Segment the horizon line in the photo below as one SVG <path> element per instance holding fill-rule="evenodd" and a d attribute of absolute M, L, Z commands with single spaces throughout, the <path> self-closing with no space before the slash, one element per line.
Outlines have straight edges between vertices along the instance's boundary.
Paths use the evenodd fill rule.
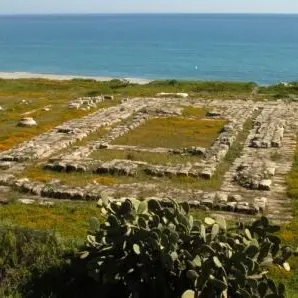
<path fill-rule="evenodd" d="M 79 15 L 298 15 L 298 12 L 50 12 L 52 13 L 44 12 L 36 12 L 30 13 L 24 12 L 26 13 L 0 13 L 0 16 L 57 16 L 74 15 L 72 16 Z"/>

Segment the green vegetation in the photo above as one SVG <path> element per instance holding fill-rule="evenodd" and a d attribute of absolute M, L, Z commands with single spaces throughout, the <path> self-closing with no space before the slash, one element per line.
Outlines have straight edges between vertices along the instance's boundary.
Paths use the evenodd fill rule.
<path fill-rule="evenodd" d="M 36 274 L 41 275 L 43 274 L 52 268 L 61 266 L 65 262 L 63 258 L 67 251 L 54 235 L 43 231 L 36 231 L 23 228 L 5 226 L 1 226 L 0 231 L 0 266 L 1 270 L 0 289 L 0 297 L 24 297 L 28 295 L 27 291 L 23 290 L 24 285 L 30 281 Z M 45 285 L 43 286 L 46 288 L 49 286 Z"/>
<path fill-rule="evenodd" d="M 31 79 L 9 80 L 0 79 L 0 104 L 5 110 L 0 112 L 0 120 L 2 124 L 0 128 L 0 151 L 7 150 L 14 146 L 54 127 L 65 121 L 84 116 L 92 111 L 69 109 L 67 104 L 71 100 L 83 96 L 92 96 L 104 94 L 113 94 L 117 96 L 151 96 L 161 91 L 168 92 L 190 92 L 194 97 L 207 92 L 212 95 L 216 95 L 220 92 L 223 97 L 231 97 L 236 92 L 243 94 L 249 94 L 253 88 L 254 84 L 238 83 L 198 82 L 156 81 L 145 85 L 131 84 L 117 80 L 109 82 L 99 82 L 91 80 L 82 80 L 58 81 L 39 79 Z M 22 116 L 28 116 L 33 117 L 37 120 L 38 126 L 34 128 L 21 128 L 16 126 L 18 121 Z M 111 101 L 107 101 L 97 107 L 101 108 L 119 103 L 118 99 Z M 49 111 L 43 109 L 49 107 Z"/>
<path fill-rule="evenodd" d="M 195 163 L 200 161 L 200 157 L 196 156 L 167 153 L 142 152 L 140 152 L 129 150 L 126 151 L 122 150 L 109 150 L 101 149 L 94 152 L 90 155 L 91 158 L 104 161 L 109 161 L 115 159 L 126 159 L 134 161 L 138 161 L 147 162 L 151 164 L 158 164 L 162 165 L 171 164 L 185 164 L 189 162 Z"/>
<path fill-rule="evenodd" d="M 221 131 L 226 122 L 225 120 L 186 119 L 177 117 L 171 117 L 167 118 L 156 118 L 150 119 L 140 126 L 126 134 L 115 140 L 113 144 L 124 145 L 137 145 L 142 147 L 153 148 L 159 147 L 170 148 L 181 148 L 194 146 L 207 148 L 211 146 Z"/>
<path fill-rule="evenodd" d="M 138 182 L 143 183 L 155 182 L 157 188 L 162 189 L 174 187 L 185 187 L 194 189 L 211 190 L 218 190 L 222 184 L 223 176 L 235 159 L 240 156 L 244 143 L 252 126 L 252 121 L 248 120 L 244 125 L 243 130 L 239 133 L 237 138 L 231 147 L 223 161 L 219 164 L 217 171 L 213 177 L 209 180 L 191 177 L 161 177 L 157 180 L 153 177 L 149 176 L 142 171 L 140 171 L 136 177 L 117 176 L 105 175 L 99 175 L 91 173 L 79 173 L 73 172 L 69 173 L 61 172 L 56 172 L 44 170 L 41 166 L 31 166 L 18 175 L 21 177 L 27 177 L 33 180 L 45 182 L 50 182 L 55 179 L 59 179 L 63 183 L 68 185 L 77 186 L 85 185 L 95 181 L 100 184 L 107 185 L 130 183 L 134 183 Z M 97 157 L 104 160 L 121 157 L 125 152 L 108 150 L 101 150 L 95 152 L 93 157 Z M 149 158 L 153 161 L 153 156 L 142 153 L 136 157 Z M 164 155 L 161 155 L 161 159 L 165 161 Z"/>
<path fill-rule="evenodd" d="M 92 111 L 81 111 L 68 109 L 67 105 L 68 101 L 83 96 L 94 96 L 104 94 L 113 94 L 117 97 L 115 101 L 107 101 L 98 107 L 106 107 L 118 103 L 118 97 L 135 96 L 153 96 L 160 92 L 187 92 L 193 97 L 215 98 L 228 99 L 253 98 L 253 99 L 289 97 L 290 98 L 297 95 L 297 83 L 293 83 L 287 86 L 281 85 L 257 88 L 256 83 L 216 82 L 192 81 L 178 81 L 174 80 L 164 81 L 154 81 L 148 84 L 143 85 L 133 84 L 118 80 L 113 80 L 109 82 L 100 82 L 92 80 L 83 80 L 77 79 L 66 81 L 59 81 L 39 79 L 28 79 L 10 80 L 0 79 L 0 104 L 4 109 L 0 114 L 0 120 L 2 124 L 0 128 L 0 151 L 6 150 L 16 145 L 56 126 L 65 121 L 86 115 Z M 22 128 L 16 127 L 17 121 L 24 115 L 35 117 L 39 125 L 35 128 Z M 195 117 L 196 112 L 190 108 L 186 108 L 185 115 L 191 115 Z M 49 111 L 45 111 L 43 107 L 51 106 Z"/>
<path fill-rule="evenodd" d="M 200 119 L 204 118 L 207 114 L 208 110 L 206 108 L 202 109 L 203 108 L 198 108 L 190 106 L 188 106 L 183 109 L 182 116 L 189 118 L 192 117 Z"/>
<path fill-rule="evenodd" d="M 286 296 L 290 298 L 294 298 L 298 297 L 298 262 L 297 258 L 294 258 L 291 263 L 291 272 L 286 272 L 278 268 L 270 268 L 270 276 L 275 280 L 284 283 L 286 287 L 288 296 Z M 281 226 L 281 230 L 278 234 L 282 241 L 283 245 L 289 245 L 296 248 L 298 247 L 298 201 L 293 201 L 293 220 L 288 223 Z"/>
<path fill-rule="evenodd" d="M 9 81 L 0 79 L 0 104 L 3 109 L 0 113 L 0 119 L 1 123 L 0 130 L 0 151 L 7 150 L 16 145 L 33 137 L 49 130 L 66 121 L 82 117 L 96 110 L 94 108 L 88 111 L 72 109 L 68 109 L 68 102 L 84 94 L 84 91 L 80 90 L 80 84 L 76 89 L 74 84 L 70 89 L 70 83 L 38 80 L 31 80 Z M 30 128 L 24 127 L 18 127 L 17 124 L 22 117 L 33 117 L 37 122 L 39 126 Z M 118 104 L 119 100 L 107 101 L 97 105 L 97 109 L 104 108 Z"/>
<path fill-rule="evenodd" d="M 200 276 L 208 279 L 209 274 L 202 274 L 204 270 L 211 270 L 216 279 L 224 282 L 222 269 L 218 268 L 210 254 L 214 253 L 227 272 L 234 272 L 237 282 L 230 282 L 229 291 L 234 291 L 234 287 L 248 290 L 249 285 L 256 285 L 252 281 L 244 279 L 246 286 L 242 286 L 243 279 L 240 278 L 243 267 L 237 265 L 234 271 L 226 263 L 224 246 L 218 246 L 218 241 L 224 244 L 227 238 L 233 254 L 237 255 L 236 262 L 251 258 L 244 255 L 256 252 L 255 259 L 260 262 L 260 256 L 267 243 L 271 243 L 271 249 L 276 251 L 277 245 L 282 249 L 282 256 L 287 257 L 289 251 L 287 245 L 297 247 L 298 217 L 282 228 L 278 234 L 285 245 L 282 247 L 277 237 L 272 235 L 264 236 L 264 230 L 277 231 L 279 227 L 268 225 L 264 218 L 256 224 L 246 226 L 235 226 L 236 222 L 231 223 L 226 231 L 224 220 L 219 216 L 213 220 L 209 218 L 204 219 L 206 215 L 202 212 L 190 211 L 186 203 L 179 206 L 175 202 L 166 204 L 165 208 L 156 203 L 133 202 L 122 205 L 105 205 L 104 210 L 86 202 L 83 209 L 81 203 L 57 203 L 52 207 L 23 205 L 15 203 L 0 208 L 0 216 L 2 220 L 0 231 L 0 258 L 1 264 L 0 297 L 87 297 L 114 297 L 106 294 L 112 288 L 124 298 L 128 290 L 127 286 L 118 288 L 122 280 L 113 279 L 116 283 L 110 283 L 111 277 L 105 287 L 100 282 L 103 265 L 108 267 L 106 274 L 114 272 L 124 273 L 138 281 L 143 274 L 160 274 L 165 277 L 170 268 L 184 272 L 180 279 L 172 275 L 166 279 L 159 278 L 155 288 L 151 287 L 145 289 L 150 298 L 151 290 L 159 291 L 158 286 L 170 291 L 177 290 L 177 294 L 168 297 L 180 297 L 183 291 L 196 288 L 188 278 Z M 290 273 L 278 266 L 269 266 L 269 276 L 278 283 L 285 283 L 288 297 L 295 298 L 298 290 L 298 261 L 295 257 L 291 262 L 291 269 Z M 137 270 L 130 275 L 124 271 L 125 263 L 113 261 L 113 266 L 108 266 L 109 258 L 103 263 L 93 262 L 94 258 L 102 258 L 106 252 L 99 253 L 99 249 L 103 249 L 105 245 L 101 236 L 107 230 L 109 236 L 107 243 L 112 243 L 111 256 L 126 238 L 126 246 L 122 253 L 128 254 L 127 261 L 130 268 Z M 152 225 L 156 224 L 157 218 L 162 225 L 157 229 L 165 229 L 164 233 L 155 235 L 160 238 L 159 247 L 150 254 L 145 252 L 155 243 L 150 240 L 156 229 Z M 80 248 L 86 235 L 88 219 L 93 216 L 96 220 L 92 218 L 88 240 L 88 247 Z M 79 250 L 89 252 L 87 260 L 80 261 L 75 254 Z M 206 286 L 212 284 L 212 290 L 222 288 L 223 284 L 209 279 Z M 130 226 L 134 222 L 131 232 L 123 239 L 124 226 Z M 136 213 L 132 211 L 133 217 L 126 215 L 128 206 L 138 209 Z M 205 225 L 206 243 L 202 246 L 202 235 L 202 225 Z M 238 245 L 231 244 L 233 236 L 242 241 Z M 245 270 L 250 274 L 249 261 L 244 261 Z M 104 218 L 113 225 L 109 226 L 100 224 Z M 175 257 L 177 253 L 178 260 L 173 262 L 165 256 Z M 152 297 L 167 297 L 163 291 Z M 251 240 L 245 228 L 249 228 L 251 236 L 259 240 Z M 162 257 L 164 261 L 153 266 L 155 261 Z M 179 241 L 175 243 L 173 236 L 178 233 Z M 115 229 L 115 223 L 122 225 L 123 229 Z M 171 245 L 163 245 L 167 241 L 171 236 Z M 96 266 L 102 270 L 93 275 Z M 118 221 L 111 217 L 113 211 Z M 102 195 L 103 201 L 107 204 L 107 199 Z M 196 241 L 191 241 L 189 237 L 195 237 Z M 134 268 L 135 263 L 143 266 Z M 284 260 L 276 258 L 276 263 Z M 180 215 L 176 217 L 177 207 Z M 254 246 L 258 243 L 258 252 Z M 178 266 L 178 261 L 185 266 Z M 191 230 L 192 216 L 194 221 Z M 264 275 L 264 283 L 268 282 Z M 203 266 L 198 266 L 200 260 Z M 100 231 L 96 228 L 101 225 Z M 162 244 L 165 248 L 160 250 Z M 117 239 L 116 243 L 111 239 Z M 235 236 L 235 231 L 239 236 Z"/>
<path fill-rule="evenodd" d="M 293 201 L 294 219 L 281 227 L 278 233 L 282 243 L 267 230 L 276 231 L 278 227 L 267 225 L 266 219 L 262 219 L 257 230 L 248 225 L 251 236 L 258 239 L 258 252 L 254 246 L 257 242 L 251 239 L 245 229 L 231 224 L 231 229 L 224 230 L 222 218 L 214 222 L 209 218 L 204 222 L 205 213 L 197 210 L 191 212 L 195 224 L 201 227 L 197 232 L 190 228 L 192 218 L 185 203 L 178 208 L 176 203 L 170 203 L 167 209 L 158 207 L 157 214 L 147 206 L 143 212 L 141 205 L 129 218 L 118 216 L 122 206 L 115 206 L 116 220 L 111 218 L 109 206 L 102 210 L 91 202 L 56 202 L 54 206 L 25 205 L 14 202 L 0 207 L 0 297 L 109 297 L 104 295 L 111 288 L 110 282 L 104 288 L 100 282 L 103 273 L 113 273 L 113 278 L 107 275 L 107 280 L 116 282 L 111 287 L 121 295 L 137 290 L 127 285 L 142 286 L 138 279 L 145 274 L 143 281 L 153 282 L 149 277 L 158 274 L 162 275 L 156 282 L 155 295 L 150 292 L 155 287 L 143 288 L 149 297 L 166 297 L 165 291 L 177 291 L 173 297 L 179 297 L 187 289 L 197 292 L 202 288 L 214 297 L 222 290 L 228 290 L 229 298 L 234 291 L 247 291 L 264 291 L 266 282 L 269 287 L 266 294 L 259 292 L 259 296 L 282 297 L 283 285 L 276 292 L 270 279 L 285 284 L 288 298 L 298 297 L 298 259 L 291 260 L 291 272 L 286 272 L 282 266 L 270 266 L 268 275 L 262 275 L 260 280 L 251 279 L 247 280 L 243 273 L 249 274 L 259 266 L 252 268 L 248 258 L 256 257 L 256 263 L 263 261 L 260 257 L 265 246 L 270 244 L 270 250 L 282 249 L 280 257 L 287 258 L 289 250 L 281 246 L 298 247 L 298 201 Z M 68 101 L 81 96 L 93 96 L 103 94 L 114 94 L 116 99 L 97 106 L 102 108 L 119 103 L 120 96 L 152 96 L 159 92 L 188 92 L 195 102 L 195 98 L 216 99 L 270 99 L 287 98 L 294 101 L 298 96 L 298 84 L 258 87 L 253 83 L 200 82 L 156 81 L 143 86 L 115 80 L 108 82 L 98 82 L 90 80 L 57 81 L 37 80 L 0 80 L 0 104 L 4 109 L 0 114 L 0 151 L 6 150 L 65 121 L 83 116 L 93 111 L 70 110 L 67 106 Z M 118 140 L 124 143 L 149 147 L 196 146 L 209 147 L 226 121 L 222 120 L 213 121 L 203 120 L 207 110 L 193 107 L 185 107 L 181 118 L 155 119 Z M 59 173 L 46 171 L 37 165 L 28 167 L 20 176 L 46 182 L 59 178 L 63 184 L 79 186 L 91 183 L 110 185 L 121 183 L 144 182 L 154 181 L 157 190 L 183 186 L 191 189 L 214 190 L 219 189 L 224 174 L 241 151 L 252 121 L 247 121 L 245 127 L 210 181 L 188 177 L 164 177 L 156 179 L 142 173 L 135 177 L 129 177 L 74 173 Z M 92 156 L 108 160 L 120 156 L 134 160 L 144 160 L 153 163 L 184 163 L 197 157 L 162 154 L 99 150 Z M 107 246 L 100 235 L 107 232 L 106 240 L 112 247 L 110 252 L 114 253 L 118 245 L 123 245 L 123 231 L 126 229 L 126 246 L 120 253 L 126 253 L 128 263 L 114 262 L 105 272 L 101 269 L 109 263 L 109 257 L 101 264 L 93 262 L 94 258 L 104 256 L 103 248 Z M 298 146 L 293 167 L 288 179 L 288 195 L 294 199 L 298 198 Z M 92 220 L 93 228 L 100 226 L 100 231 L 90 231 L 88 239 L 88 268 L 84 260 L 79 260 L 76 254 L 84 241 L 90 217 L 96 217 L 98 221 Z M 17 121 L 24 116 L 34 117 L 39 125 L 34 129 L 16 127 Z M 101 137 L 108 131 L 104 129 L 75 144 L 82 145 Z M 227 251 L 238 256 L 234 268 L 230 267 L 224 255 Z M 174 231 L 167 229 L 167 223 L 174 221 L 179 240 L 172 242 Z M 204 224 L 207 248 L 197 249 L 195 240 L 202 241 Z M 122 225 L 123 230 L 100 224 L 104 219 Z M 227 287 L 222 267 L 236 279 Z M 158 215 L 162 234 L 148 227 L 157 220 Z M 277 161 L 282 157 L 273 153 L 270 158 Z M 145 189 L 140 199 L 150 195 Z M 239 242 L 235 245 L 235 235 L 229 233 L 237 233 Z M 179 209 L 179 216 L 174 219 L 173 215 Z M 12 202 L 20 195 L 13 194 Z M 166 246 L 161 243 L 168 243 L 171 236 L 171 244 Z M 286 260 L 276 259 L 280 265 Z M 157 241 L 151 241 L 153 232 Z M 115 276 L 117 272 L 122 279 L 118 280 Z M 210 270 L 214 279 L 207 272 L 202 270 Z M 205 288 L 198 286 L 205 281 Z M 49 111 L 43 110 L 47 106 L 51 106 Z M 184 272 L 177 280 L 178 272 Z M 109 213 L 103 217 L 101 211 Z M 133 265 L 135 272 L 129 273 Z M 244 248 L 250 243 L 251 248 Z M 189 120 L 182 117 L 193 117 Z M 227 239 L 231 248 L 226 245 Z M 138 278 L 132 280 L 126 277 Z"/>
<path fill-rule="evenodd" d="M 89 80 L 77 79 L 65 81 L 60 81 L 40 79 L 26 79 L 10 80 L 0 79 L 0 96 L 21 96 L 33 98 L 46 94 L 49 97 L 55 98 L 62 97 L 66 99 L 70 99 L 74 97 L 87 96 L 94 96 L 104 94 L 111 94 L 125 96 L 153 96 L 160 92 L 189 92 L 193 96 L 202 95 L 208 93 L 215 96 L 219 94 L 224 97 L 234 97 L 238 94 L 250 94 L 257 85 L 254 83 L 248 83 L 205 81 L 178 81 L 174 80 L 166 81 L 154 81 L 143 85 L 135 84 L 131 84 L 127 82 L 118 80 L 114 80 L 107 82 L 101 82 L 93 80 Z"/>
<path fill-rule="evenodd" d="M 43 169 L 41 166 L 29 166 L 26 170 L 20 173 L 18 177 L 26 177 L 36 181 L 39 181 L 47 183 L 58 179 L 62 184 L 66 184 L 72 186 L 81 186 L 86 185 L 90 183 L 97 183 L 105 185 L 112 185 L 120 182 L 119 178 L 112 176 L 100 176 L 96 174 L 92 173 L 88 173 L 72 172 L 70 173 L 51 171 Z"/>
<path fill-rule="evenodd" d="M 83 202 L 58 202 L 53 206 L 46 206 L 26 205 L 14 202 L 0 208 L 0 216 L 2 224 L 37 230 L 49 231 L 53 233 L 57 233 L 63 237 L 63 239 L 68 239 L 72 241 L 75 239 L 80 240 L 84 239 L 90 217 L 95 216 L 100 217 L 100 210 L 97 208 L 95 203 Z"/>
<path fill-rule="evenodd" d="M 279 235 L 283 243 L 290 245 L 293 247 L 298 247 L 298 182 L 298 145 L 297 147 L 293 162 L 292 170 L 287 177 L 288 196 L 293 199 L 292 205 L 293 215 L 293 220 L 286 224 L 282 225 Z M 273 279 L 284 283 L 287 289 L 288 297 L 293 298 L 298 297 L 298 259 L 293 259 L 291 266 L 292 270 L 289 272 L 285 272 L 277 268 L 270 268 L 270 275 Z M 279 159 L 282 157 L 274 155 L 270 157 L 274 159 L 276 158 Z"/>
<path fill-rule="evenodd" d="M 297 100 L 298 96 L 298 82 L 291 82 L 284 84 L 282 83 L 275 85 L 265 87 L 261 87 L 259 88 L 259 92 L 263 94 L 264 96 L 268 95 L 271 99 L 275 99 L 286 98 L 290 100 Z"/>
<path fill-rule="evenodd" d="M 45 106 L 47 102 L 44 100 L 40 101 L 36 100 L 36 103 L 24 106 L 22 106 L 10 97 L 0 97 L 0 104 L 5 107 L 6 110 L 0 114 L 1 123 L 0 132 L 0 151 L 8 150 L 14 146 L 51 129 L 60 124 L 68 120 L 81 117 L 87 114 L 87 111 L 73 110 L 68 109 L 66 103 L 62 104 L 56 103 L 54 105 L 54 110 L 48 111 L 43 110 L 42 108 L 34 112 L 30 113 L 30 117 L 33 117 L 39 125 L 35 127 L 21 127 L 17 126 L 18 122 L 23 116 L 23 111 L 34 110 L 36 107 Z"/>
<path fill-rule="evenodd" d="M 294 199 L 298 199 L 298 145 L 297 145 L 295 154 L 293 162 L 292 169 L 287 178 L 288 190 L 288 196 Z"/>
<path fill-rule="evenodd" d="M 174 201 L 170 201 L 164 206 L 156 200 L 142 201 L 128 199 L 120 204 L 110 201 L 106 196 L 102 196 L 102 212 L 107 216 L 107 223 L 101 224 L 95 217 L 92 221 L 86 248 L 81 254 L 81 258 L 86 259 L 89 276 L 102 286 L 102 297 L 114 297 L 121 294 L 122 297 L 194 297 L 285 297 L 285 288 L 283 284 L 276 285 L 267 275 L 267 271 L 272 265 L 283 267 L 286 271 L 290 271 L 290 266 L 287 261 L 293 254 L 292 248 L 286 246 L 282 247 L 280 239 L 273 234 L 280 230 L 280 226 L 270 225 L 268 220 L 264 217 L 255 221 L 252 225 L 241 225 L 228 228 L 223 216 L 219 216 L 215 219 L 208 217 L 203 221 L 196 221 L 190 214 L 190 209 L 187 202 L 179 204 Z"/>

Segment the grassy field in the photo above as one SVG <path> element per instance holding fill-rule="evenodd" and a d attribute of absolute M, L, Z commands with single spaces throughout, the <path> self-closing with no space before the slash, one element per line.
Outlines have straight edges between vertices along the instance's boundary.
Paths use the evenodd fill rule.
<path fill-rule="evenodd" d="M 186 107 L 185 106 L 182 112 L 182 116 L 189 118 L 195 118 L 200 119 L 204 118 L 207 114 L 208 110 L 207 108 L 201 108 L 189 106 Z"/>
<path fill-rule="evenodd" d="M 53 90 L 49 89 L 34 91 L 31 92 L 27 90 L 18 89 L 14 90 L 3 88 L 3 83 L 0 79 L 0 105 L 3 109 L 0 113 L 0 119 L 1 123 L 0 130 L 0 151 L 5 151 L 16 145 L 33 137 L 49 130 L 66 121 L 82 117 L 96 110 L 94 108 L 87 111 L 72 109 L 68 109 L 68 102 L 73 99 L 77 98 L 79 96 L 73 92 L 64 92 L 60 90 L 53 85 Z M 22 117 L 32 117 L 36 120 L 38 125 L 35 127 L 30 128 L 17 126 L 18 122 Z M 118 100 L 106 101 L 98 105 L 96 109 L 104 108 L 118 104 Z"/>
<path fill-rule="evenodd" d="M 167 118 L 156 118 L 150 119 L 140 126 L 117 139 L 112 143 L 119 145 L 137 145 L 142 147 L 153 148 L 159 147 L 168 148 L 181 148 L 195 146 L 207 148 L 211 146 L 221 131 L 226 122 L 225 120 L 188 119 L 177 117 L 171 117 Z"/>
<path fill-rule="evenodd" d="M 96 202 L 89 203 L 87 202 L 82 203 L 74 202 L 56 202 L 54 207 L 45 206 L 27 205 L 16 203 L 12 203 L 4 207 L 0 207 L 0 218 L 2 223 L 33 229 L 44 230 L 58 233 L 62 238 L 73 240 L 77 239 L 83 241 L 84 238 L 88 229 L 88 224 L 91 217 L 100 217 L 100 209 L 96 207 Z"/>

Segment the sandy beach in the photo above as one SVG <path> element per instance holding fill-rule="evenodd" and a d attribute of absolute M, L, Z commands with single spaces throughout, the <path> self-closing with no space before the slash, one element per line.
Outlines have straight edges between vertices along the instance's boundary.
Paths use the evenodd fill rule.
<path fill-rule="evenodd" d="M 3 79 L 37 79 L 58 80 L 62 80 L 83 79 L 90 79 L 98 81 L 110 81 L 114 79 L 125 80 L 131 82 L 129 83 L 138 84 L 146 84 L 150 82 L 151 81 L 146 79 L 130 78 L 116 78 L 112 77 L 94 76 L 89 76 L 69 75 L 47 74 L 32 73 L 26 72 L 0 72 L 0 78 Z"/>

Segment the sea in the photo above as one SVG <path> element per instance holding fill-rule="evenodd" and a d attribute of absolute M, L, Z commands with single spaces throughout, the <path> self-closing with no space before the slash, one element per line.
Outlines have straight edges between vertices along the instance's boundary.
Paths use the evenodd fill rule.
<path fill-rule="evenodd" d="M 25 72 L 49 74 L 89 76 L 106 76 L 116 78 L 166 79 L 239 81 L 253 81 L 264 85 L 298 80 L 298 15 L 241 14 L 95 14 L 88 15 L 0 15 L 0 72 Z"/>

